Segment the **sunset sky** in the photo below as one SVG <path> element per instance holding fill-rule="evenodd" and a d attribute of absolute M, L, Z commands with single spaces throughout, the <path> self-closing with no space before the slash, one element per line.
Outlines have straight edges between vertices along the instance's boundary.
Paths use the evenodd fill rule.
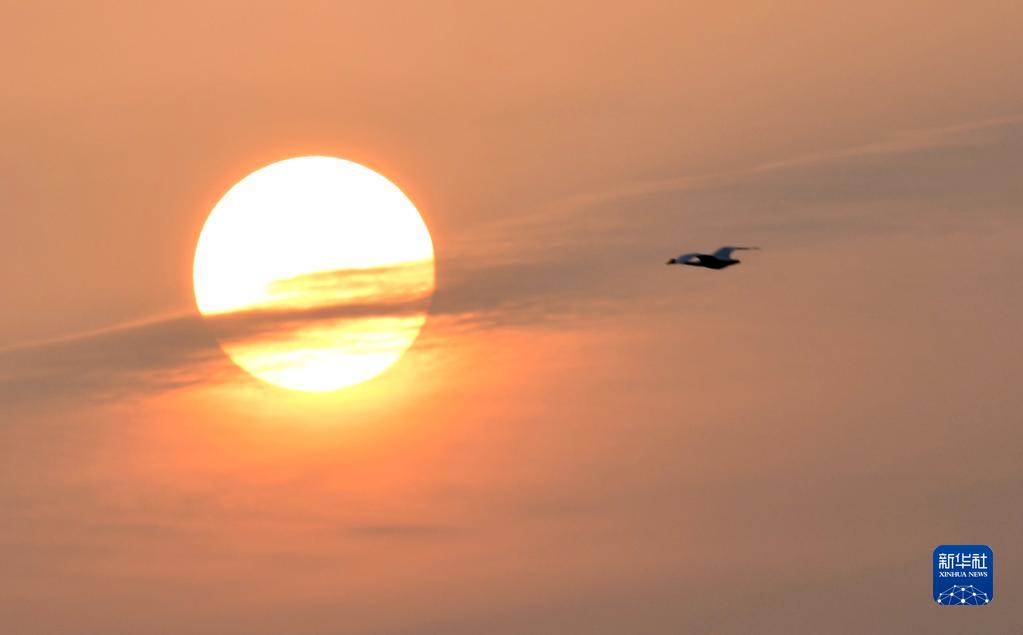
<path fill-rule="evenodd" d="M 1023 632 L 1023 337 L 1023 3 L 1015 1 L 474 2 L 56 1 L 0 3 L 0 215 L 0 631 L 28 635 L 276 635 Z M 200 316 L 192 286 L 196 244 L 209 212 L 234 183 L 269 163 L 306 154 L 339 157 L 368 166 L 397 184 L 419 210 L 432 236 L 437 283 L 423 329 L 410 351 L 376 380 L 316 395 L 277 388 L 244 373 L 220 349 L 216 322 Z M 943 543 L 991 545 L 999 565 L 991 606 L 950 611 L 931 603 L 931 552 Z M 723 272 L 663 265 L 668 257 L 730 245 L 759 245 Z"/>

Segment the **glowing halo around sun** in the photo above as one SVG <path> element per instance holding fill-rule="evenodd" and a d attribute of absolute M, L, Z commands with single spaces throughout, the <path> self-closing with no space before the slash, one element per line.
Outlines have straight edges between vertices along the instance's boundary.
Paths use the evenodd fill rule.
<path fill-rule="evenodd" d="M 310 156 L 277 161 L 248 175 L 229 190 L 214 207 L 204 225 L 197 244 L 193 272 L 196 303 L 227 355 L 241 368 L 260 379 L 288 389 L 313 392 L 336 390 L 372 379 L 394 364 L 413 344 L 425 320 L 427 306 L 435 288 L 434 252 L 430 234 L 419 212 L 405 194 L 386 178 L 359 164 L 337 158 Z"/>

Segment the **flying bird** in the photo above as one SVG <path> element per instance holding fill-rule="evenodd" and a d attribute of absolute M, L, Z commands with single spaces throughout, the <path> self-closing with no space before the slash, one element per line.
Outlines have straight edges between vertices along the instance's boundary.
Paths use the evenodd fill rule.
<path fill-rule="evenodd" d="M 669 260 L 666 264 L 671 265 L 675 264 L 701 267 L 718 270 L 736 264 L 740 264 L 739 260 L 732 258 L 732 252 L 739 250 L 756 250 L 760 248 L 756 247 L 744 247 L 726 246 L 720 248 L 711 254 L 691 253 L 684 254 L 676 258 Z"/>

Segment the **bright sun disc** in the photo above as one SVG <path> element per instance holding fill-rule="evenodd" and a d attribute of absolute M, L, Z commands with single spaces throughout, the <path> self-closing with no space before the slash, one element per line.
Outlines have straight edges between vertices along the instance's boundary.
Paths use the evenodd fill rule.
<path fill-rule="evenodd" d="M 193 271 L 195 296 L 199 311 L 208 319 L 222 347 L 235 363 L 253 375 L 283 388 L 314 392 L 334 390 L 372 379 L 396 362 L 412 344 L 425 320 L 427 305 L 435 287 L 434 254 L 429 231 L 412 202 L 390 181 L 364 166 L 342 159 L 312 156 L 283 160 L 253 172 L 230 189 L 211 211 L 198 240 Z"/>

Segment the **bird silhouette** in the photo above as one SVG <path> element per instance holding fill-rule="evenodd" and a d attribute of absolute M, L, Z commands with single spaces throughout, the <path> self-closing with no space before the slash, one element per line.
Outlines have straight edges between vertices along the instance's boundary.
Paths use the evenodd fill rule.
<path fill-rule="evenodd" d="M 675 264 L 692 266 L 718 270 L 732 265 L 739 264 L 739 260 L 732 258 L 732 252 L 739 250 L 756 250 L 760 248 L 756 247 L 744 247 L 726 246 L 720 248 L 711 254 L 693 253 L 684 254 L 676 258 L 669 260 L 666 264 L 671 265 Z"/>

